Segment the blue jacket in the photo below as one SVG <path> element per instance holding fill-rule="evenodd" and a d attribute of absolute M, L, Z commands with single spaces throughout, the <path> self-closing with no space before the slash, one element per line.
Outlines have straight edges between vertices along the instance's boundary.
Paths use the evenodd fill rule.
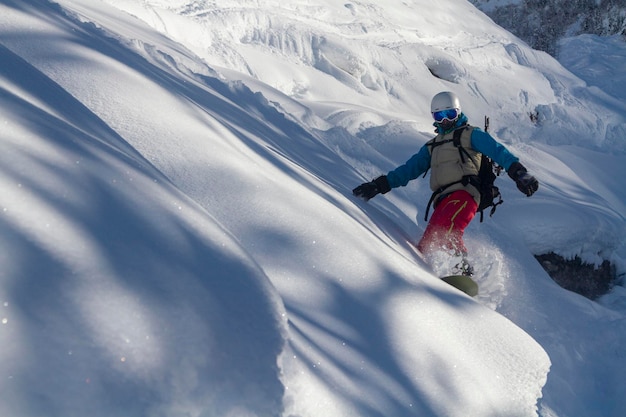
<path fill-rule="evenodd" d="M 425 145 L 404 164 L 387 173 L 387 179 L 391 188 L 395 188 L 407 185 L 409 181 L 417 178 L 428 170 L 430 166 L 431 156 L 428 147 Z M 498 142 L 488 133 L 477 128 L 472 132 L 471 139 L 471 145 L 473 149 L 488 156 L 507 171 L 514 162 L 520 161 L 506 147 Z M 467 124 L 467 117 L 462 113 L 454 128 Z M 440 133 L 443 133 L 441 127 L 435 123 L 435 125 Z"/>

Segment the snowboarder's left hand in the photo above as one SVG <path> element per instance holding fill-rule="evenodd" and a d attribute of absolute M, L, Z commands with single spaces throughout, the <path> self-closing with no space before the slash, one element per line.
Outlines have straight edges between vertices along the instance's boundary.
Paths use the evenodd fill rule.
<path fill-rule="evenodd" d="M 391 190 L 389 184 L 385 175 L 383 175 L 370 182 L 364 183 L 352 190 L 354 196 L 362 198 L 367 201 L 380 193 L 385 193 Z"/>
<path fill-rule="evenodd" d="M 518 189 L 523 193 L 529 197 L 535 193 L 538 189 L 539 184 L 536 178 L 528 173 L 526 168 L 519 162 L 515 162 L 509 167 L 508 174 L 516 183 Z"/>

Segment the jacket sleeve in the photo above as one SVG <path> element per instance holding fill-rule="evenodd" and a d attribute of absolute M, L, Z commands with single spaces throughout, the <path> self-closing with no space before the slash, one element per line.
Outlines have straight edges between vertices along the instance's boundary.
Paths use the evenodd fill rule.
<path fill-rule="evenodd" d="M 387 175 L 387 179 L 391 188 L 395 188 L 407 185 L 409 181 L 415 179 L 427 171 L 430 166 L 431 157 L 426 145 L 425 145 L 404 164 L 391 171 Z"/>
<path fill-rule="evenodd" d="M 507 171 L 514 162 L 519 162 L 519 159 L 508 150 L 505 146 L 498 142 L 488 133 L 480 129 L 477 128 L 473 130 L 471 137 L 471 145 L 473 149 L 488 156 Z"/>

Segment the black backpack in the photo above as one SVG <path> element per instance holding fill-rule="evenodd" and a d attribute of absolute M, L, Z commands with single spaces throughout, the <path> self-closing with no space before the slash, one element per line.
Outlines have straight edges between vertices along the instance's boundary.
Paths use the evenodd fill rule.
<path fill-rule="evenodd" d="M 480 214 L 480 223 L 484 218 L 483 211 L 491 206 L 490 217 L 495 213 L 497 206 L 503 203 L 499 189 L 494 184 L 496 178 L 500 173 L 502 168 L 486 155 L 482 154 L 478 175 L 470 175 L 464 176 L 461 180 L 445 185 L 434 191 L 428 203 L 424 220 L 427 221 L 431 205 L 437 197 L 449 187 L 455 184 L 462 183 L 464 186 L 470 184 L 479 190 L 481 198 L 477 210 Z M 459 151 L 461 160 L 464 164 L 466 157 L 471 159 L 469 153 L 461 144 L 460 138 L 465 128 L 460 128 L 454 131 L 453 139 L 436 143 L 431 143 L 431 154 L 434 147 L 452 141 Z M 485 116 L 485 131 L 488 131 L 489 122 L 489 118 Z"/>

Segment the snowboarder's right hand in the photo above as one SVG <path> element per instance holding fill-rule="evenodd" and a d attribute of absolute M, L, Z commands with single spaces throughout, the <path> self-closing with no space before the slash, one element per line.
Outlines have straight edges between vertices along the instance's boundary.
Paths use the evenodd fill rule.
<path fill-rule="evenodd" d="M 352 190 L 354 196 L 359 197 L 367 201 L 380 193 L 386 193 L 391 190 L 386 176 L 383 175 L 370 182 L 364 183 Z"/>

